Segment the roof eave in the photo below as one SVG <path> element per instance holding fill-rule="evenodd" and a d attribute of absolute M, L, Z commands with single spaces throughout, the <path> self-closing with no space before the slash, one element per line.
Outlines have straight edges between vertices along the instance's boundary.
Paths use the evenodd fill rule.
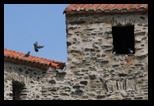
<path fill-rule="evenodd" d="M 144 9 L 146 10 L 136 10 L 122 11 L 115 11 L 117 12 L 113 11 L 108 12 L 110 11 L 107 12 L 103 11 L 87 11 L 89 12 L 85 11 L 79 11 L 81 12 L 77 11 L 65 11 L 64 13 L 67 15 L 80 14 L 118 14 L 131 13 L 135 13 L 148 12 L 148 9 Z"/>
<path fill-rule="evenodd" d="M 4 61 L 7 62 L 9 62 L 15 64 L 24 65 L 32 67 L 37 68 L 44 70 L 45 70 L 49 67 L 54 67 L 46 64 L 43 64 L 31 62 L 25 60 L 19 59 L 21 60 L 17 59 L 16 59 L 8 57 L 4 57 Z M 55 66 L 54 68 L 56 68 Z"/>

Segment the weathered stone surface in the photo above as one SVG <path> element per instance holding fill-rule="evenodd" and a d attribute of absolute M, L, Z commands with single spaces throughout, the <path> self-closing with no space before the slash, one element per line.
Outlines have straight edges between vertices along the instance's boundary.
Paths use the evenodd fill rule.
<path fill-rule="evenodd" d="M 86 84 L 89 82 L 85 81 L 80 81 L 80 84 L 88 85 Z"/>
<path fill-rule="evenodd" d="M 127 97 L 128 94 L 124 91 L 122 91 L 120 92 L 123 97 Z"/>
<path fill-rule="evenodd" d="M 89 78 L 92 80 L 96 79 L 96 76 L 94 75 L 89 75 Z"/>
<path fill-rule="evenodd" d="M 73 88 L 78 89 L 81 87 L 78 85 L 74 85 Z"/>
<path fill-rule="evenodd" d="M 137 32 L 136 34 L 135 32 L 135 36 L 141 35 L 145 35 L 147 33 L 145 32 Z"/>
<path fill-rule="evenodd" d="M 56 81 L 54 80 L 50 80 L 49 83 L 54 84 L 56 84 Z"/>
<path fill-rule="evenodd" d="M 142 95 L 141 97 L 134 97 L 134 100 L 142 100 L 143 99 Z"/>
<path fill-rule="evenodd" d="M 76 89 L 75 92 L 70 93 L 73 95 L 77 95 L 79 96 L 83 95 L 83 91 L 80 89 Z"/>
<path fill-rule="evenodd" d="M 126 13 L 124 14 L 109 14 L 99 15 L 95 14 L 79 15 L 66 17 L 67 39 L 67 46 L 68 60 L 66 66 L 66 75 L 57 74 L 55 69 L 53 67 L 50 71 L 37 69 L 30 67 L 12 64 L 5 62 L 4 67 L 4 100 L 12 100 L 12 80 L 16 80 L 25 84 L 25 88 L 22 92 L 21 99 L 24 100 L 83 100 L 81 99 L 88 100 L 139 100 L 148 100 L 148 14 L 136 13 Z M 112 26 L 118 25 L 122 24 L 120 25 L 130 24 L 134 25 L 134 36 L 135 40 L 134 44 L 135 54 L 130 55 L 124 54 L 114 55 L 112 54 L 113 46 Z"/>
<path fill-rule="evenodd" d="M 97 95 L 97 99 L 100 99 L 105 98 L 105 95 Z"/>
<path fill-rule="evenodd" d="M 76 24 L 74 25 L 83 24 L 86 22 L 84 21 L 78 21 L 74 22 L 71 22 L 69 23 L 73 25 Z"/>

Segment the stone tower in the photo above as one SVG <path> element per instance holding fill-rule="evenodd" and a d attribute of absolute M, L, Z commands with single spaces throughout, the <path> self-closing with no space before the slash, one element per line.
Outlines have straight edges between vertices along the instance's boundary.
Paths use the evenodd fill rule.
<path fill-rule="evenodd" d="M 70 4 L 64 11 L 66 18 L 67 45 L 68 59 L 66 63 L 56 61 L 31 55 L 27 57 L 24 53 L 22 53 L 12 50 L 4 49 L 4 100 L 148 100 L 148 4 Z"/>
<path fill-rule="evenodd" d="M 67 68 L 66 67 L 67 73 L 66 78 L 72 81 L 74 86 L 74 98 L 81 99 L 128 99 L 132 100 L 139 99 L 148 99 L 148 4 L 71 4 L 66 8 L 64 12 L 66 16 L 67 46 L 68 57 Z"/>

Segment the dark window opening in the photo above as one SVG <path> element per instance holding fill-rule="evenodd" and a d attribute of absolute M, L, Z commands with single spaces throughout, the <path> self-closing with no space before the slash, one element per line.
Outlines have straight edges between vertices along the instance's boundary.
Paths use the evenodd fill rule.
<path fill-rule="evenodd" d="M 13 100 L 20 100 L 21 98 L 20 97 L 22 90 L 24 86 L 25 85 L 17 81 L 12 81 L 13 91 Z"/>
<path fill-rule="evenodd" d="M 135 43 L 134 38 L 134 25 L 131 25 L 127 26 L 114 26 L 112 27 L 113 43 L 114 48 L 113 50 L 113 54 L 133 54 L 135 53 L 134 46 L 134 41 Z"/>

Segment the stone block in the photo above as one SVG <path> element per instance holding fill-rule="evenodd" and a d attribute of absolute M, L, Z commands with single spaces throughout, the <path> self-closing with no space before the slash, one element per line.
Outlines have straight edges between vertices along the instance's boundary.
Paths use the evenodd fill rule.
<path fill-rule="evenodd" d="M 87 85 L 88 81 L 80 81 L 80 84 Z"/>
<path fill-rule="evenodd" d="M 97 95 L 97 99 L 100 99 L 105 98 L 105 95 Z"/>
<path fill-rule="evenodd" d="M 90 80 L 95 80 L 96 79 L 96 75 L 89 75 Z"/>

